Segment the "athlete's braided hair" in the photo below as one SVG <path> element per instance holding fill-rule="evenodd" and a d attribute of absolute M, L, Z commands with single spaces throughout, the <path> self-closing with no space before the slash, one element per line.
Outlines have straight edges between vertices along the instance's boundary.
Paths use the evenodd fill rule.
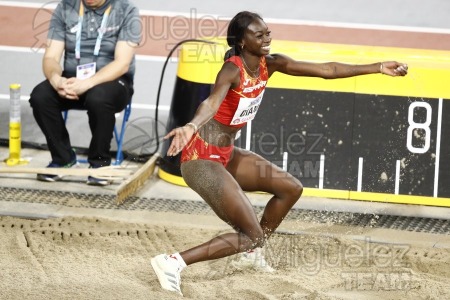
<path fill-rule="evenodd" d="M 226 60 L 231 57 L 235 55 L 240 55 L 241 51 L 240 42 L 243 40 L 245 32 L 247 28 L 254 20 L 259 19 L 263 20 L 259 14 L 247 11 L 242 11 L 233 17 L 228 26 L 227 35 L 227 43 L 231 48 L 225 53 L 224 60 Z"/>

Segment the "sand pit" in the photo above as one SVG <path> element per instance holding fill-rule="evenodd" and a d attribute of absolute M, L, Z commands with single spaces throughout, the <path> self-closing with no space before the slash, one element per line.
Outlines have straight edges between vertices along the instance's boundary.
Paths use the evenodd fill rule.
<path fill-rule="evenodd" d="M 150 258 L 156 254 L 184 249 L 204 241 L 227 229 L 222 226 L 214 227 L 168 225 L 155 219 L 149 223 L 133 223 L 97 218 L 70 218 L 39 220 L 30 220 L 7 217 L 0 217 L 0 264 L 1 268 L 0 299 L 171 299 L 182 298 L 175 294 L 162 290 L 149 264 Z M 238 270 L 230 264 L 235 257 L 209 262 L 195 264 L 182 271 L 182 290 L 186 299 L 450 299 L 450 249 L 398 243 L 394 244 L 374 243 L 368 238 L 359 241 L 343 236 L 326 236 L 310 228 L 300 235 L 278 234 L 273 237 L 265 248 L 267 260 L 278 270 L 271 274 L 264 274 L 251 270 Z"/>

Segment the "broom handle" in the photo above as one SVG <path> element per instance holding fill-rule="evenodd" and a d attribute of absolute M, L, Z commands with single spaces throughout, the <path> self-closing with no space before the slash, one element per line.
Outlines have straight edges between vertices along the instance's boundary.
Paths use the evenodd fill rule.
<path fill-rule="evenodd" d="M 0 168 L 0 173 L 17 174 L 44 174 L 64 176 L 91 176 L 100 178 L 121 177 L 126 177 L 130 176 L 133 172 L 132 170 L 119 167 L 119 168 L 104 167 L 95 169 L 91 168 L 33 168 L 11 167 L 6 168 Z"/>

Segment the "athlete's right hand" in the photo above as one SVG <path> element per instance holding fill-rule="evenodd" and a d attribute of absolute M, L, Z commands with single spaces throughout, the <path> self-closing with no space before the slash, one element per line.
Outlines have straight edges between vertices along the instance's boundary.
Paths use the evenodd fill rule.
<path fill-rule="evenodd" d="M 168 139 L 172 137 L 173 137 L 173 139 L 170 146 L 169 147 L 167 152 L 167 156 L 175 156 L 179 154 L 189 141 L 195 133 L 193 128 L 190 126 L 182 126 L 184 127 L 179 127 L 174 129 L 167 134 L 164 138 L 164 139 Z"/>

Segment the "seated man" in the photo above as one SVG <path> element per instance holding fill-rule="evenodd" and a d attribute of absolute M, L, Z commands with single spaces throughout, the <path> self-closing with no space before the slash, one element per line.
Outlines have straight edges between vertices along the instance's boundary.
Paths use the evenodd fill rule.
<path fill-rule="evenodd" d="M 141 24 L 138 9 L 127 0 L 62 0 L 53 13 L 49 28 L 47 45 L 43 59 L 43 70 L 46 80 L 37 85 L 31 93 L 30 102 L 35 119 L 45 136 L 52 159 L 48 167 L 53 168 L 71 167 L 77 162 L 61 112 L 69 109 L 87 110 L 92 138 L 89 145 L 88 160 L 90 167 L 95 168 L 110 165 L 111 161 L 110 147 L 115 123 L 115 113 L 122 111 L 130 101 L 133 94 L 133 79 L 135 71 L 135 50 L 141 41 Z M 37 180 L 53 182 L 59 180 L 61 176 L 38 173 Z M 86 183 L 96 185 L 107 185 L 108 181 L 90 177 Z M 64 52 L 63 69 L 61 65 L 61 59 Z"/>

